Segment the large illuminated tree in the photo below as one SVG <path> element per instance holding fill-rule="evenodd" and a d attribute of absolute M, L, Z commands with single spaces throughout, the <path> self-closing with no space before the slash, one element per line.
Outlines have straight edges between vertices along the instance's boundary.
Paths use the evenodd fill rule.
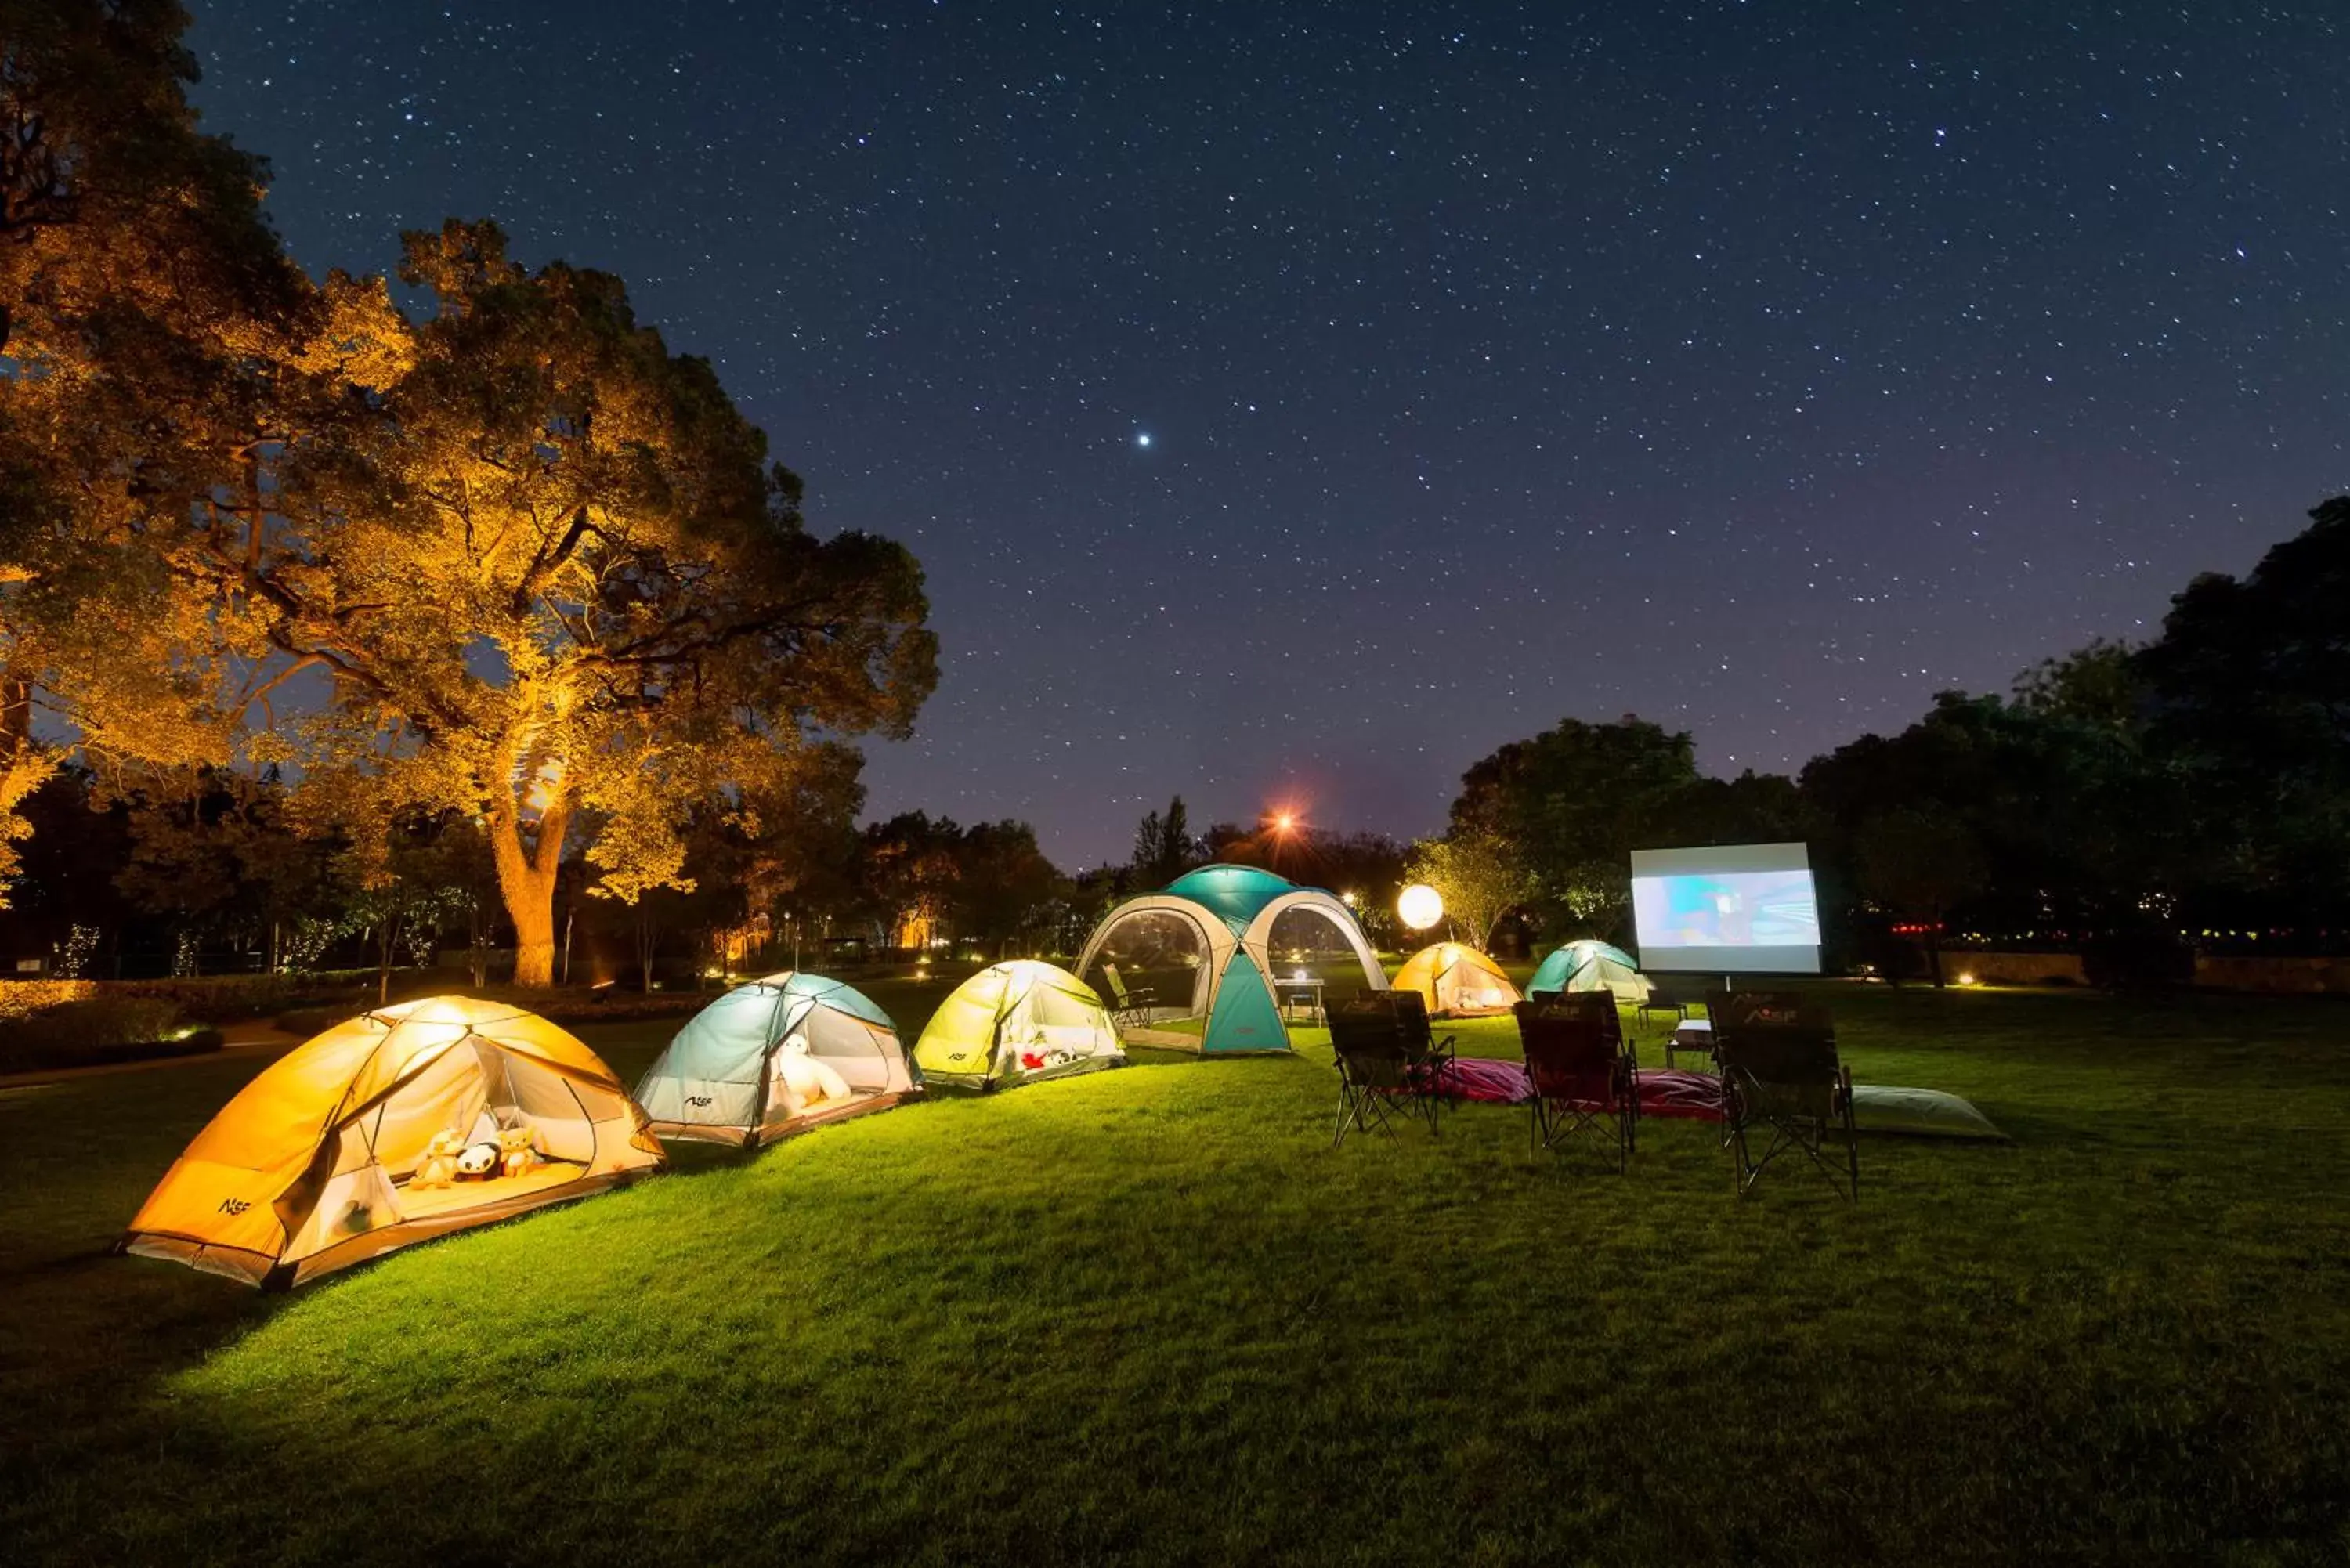
<path fill-rule="evenodd" d="M 0 886 L 26 826 L 15 808 L 59 760 L 32 734 L 36 704 L 62 710 L 102 761 L 120 734 L 135 734 L 132 751 L 166 752 L 173 763 L 201 762 L 218 746 L 165 716 L 186 709 L 172 649 L 175 612 L 197 607 L 159 593 L 151 557 L 125 576 L 120 549 L 155 518 L 185 508 L 250 464 L 286 377 L 304 380 L 302 344 L 326 324 L 326 299 L 288 264 L 260 215 L 261 161 L 200 130 L 183 93 L 196 68 L 180 38 L 188 18 L 172 0 L 0 0 Z"/>
<path fill-rule="evenodd" d="M 704 361 L 671 355 L 609 275 L 554 265 L 532 273 L 511 262 L 494 226 L 454 224 L 408 239 L 403 281 L 430 292 L 434 308 L 412 327 L 398 323 L 397 371 L 275 457 L 269 483 L 243 506 L 199 509 L 162 551 L 182 592 L 213 608 L 215 705 L 253 725 L 249 756 L 297 767 L 309 809 L 364 843 L 401 810 L 452 805 L 479 817 L 489 834 L 503 897 L 517 934 L 516 983 L 549 984 L 556 942 L 552 894 L 566 843 L 581 844 L 608 887 L 642 890 L 680 880 L 687 814 L 716 793 L 749 816 L 829 762 L 815 735 L 905 732 L 936 676 L 919 567 L 899 545 L 854 532 L 820 539 L 803 525 L 797 479 L 767 462 L 764 437 L 740 416 Z M 299 701 L 306 682 L 324 682 L 325 702 Z"/>

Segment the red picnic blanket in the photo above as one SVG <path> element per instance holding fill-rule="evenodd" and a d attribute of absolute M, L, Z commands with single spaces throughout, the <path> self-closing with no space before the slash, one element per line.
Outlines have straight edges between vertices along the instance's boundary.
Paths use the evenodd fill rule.
<path fill-rule="evenodd" d="M 1443 1064 L 1438 1075 L 1440 1092 L 1471 1100 L 1500 1104 L 1520 1104 L 1532 1097 L 1523 1064 L 1519 1061 L 1461 1056 Z"/>
<path fill-rule="evenodd" d="M 1642 1115 L 1719 1121 L 1721 1117 L 1720 1080 L 1707 1074 L 1668 1069 L 1641 1069 L 1635 1074 Z M 1523 1103 L 1532 1096 L 1523 1064 L 1515 1060 L 1462 1057 L 1446 1064 L 1439 1074 L 1441 1092 L 1473 1101 L 1510 1105 Z"/>
<path fill-rule="evenodd" d="M 1721 1080 L 1708 1074 L 1669 1069 L 1638 1069 L 1635 1075 L 1642 1116 L 1648 1116 L 1721 1121 L 1722 1116 Z"/>

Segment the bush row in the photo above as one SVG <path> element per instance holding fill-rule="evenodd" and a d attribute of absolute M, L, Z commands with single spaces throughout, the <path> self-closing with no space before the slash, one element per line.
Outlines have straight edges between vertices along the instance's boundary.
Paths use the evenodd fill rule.
<path fill-rule="evenodd" d="M 114 994 L 68 998 L 39 1011 L 0 1019 L 0 1072 L 47 1070 L 218 1050 L 223 1040 L 219 1031 L 189 1023 L 178 1004 L 165 998 Z"/>
<path fill-rule="evenodd" d="M 226 975 L 129 981 L 47 979 L 0 981 L 0 1021 L 19 1019 L 51 1010 L 62 1003 L 108 998 L 151 999 L 172 1003 L 187 1016 L 211 1023 L 269 1015 L 312 998 L 348 992 L 375 978 L 373 971 L 348 971 L 298 976 L 279 974 Z"/>

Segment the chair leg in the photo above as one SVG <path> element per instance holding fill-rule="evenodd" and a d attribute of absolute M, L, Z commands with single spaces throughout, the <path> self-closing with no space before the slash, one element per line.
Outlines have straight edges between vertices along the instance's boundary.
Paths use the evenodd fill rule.
<path fill-rule="evenodd" d="M 1844 1132 L 1846 1145 L 1850 1197 L 1856 1204 L 1857 1200 L 1858 1173 L 1856 1121 L 1848 1097 L 1844 1108 Z"/>

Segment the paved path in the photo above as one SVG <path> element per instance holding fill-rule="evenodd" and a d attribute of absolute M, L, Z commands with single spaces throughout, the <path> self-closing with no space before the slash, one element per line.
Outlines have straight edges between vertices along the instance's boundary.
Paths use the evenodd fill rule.
<path fill-rule="evenodd" d="M 226 1060 L 271 1060 L 302 1043 L 303 1038 L 263 1021 L 224 1026 L 225 1042 L 219 1051 L 69 1068 L 58 1068 L 0 1075 L 0 1089 L 38 1086 L 97 1076 L 159 1070 Z"/>

